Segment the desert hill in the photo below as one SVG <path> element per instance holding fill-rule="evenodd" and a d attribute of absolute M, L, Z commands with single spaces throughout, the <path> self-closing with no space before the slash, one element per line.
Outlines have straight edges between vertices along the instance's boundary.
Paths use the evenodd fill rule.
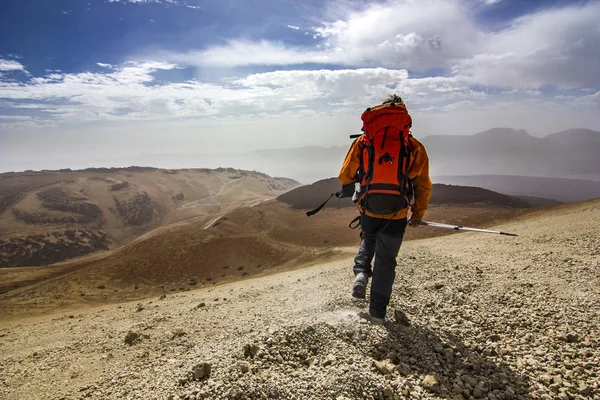
<path fill-rule="evenodd" d="M 477 203 L 486 204 L 492 206 L 500 206 L 520 208 L 527 208 L 532 206 L 525 200 L 509 196 L 489 190 L 478 187 L 473 187 L 439 184 L 434 184 L 430 201 L 430 205 L 443 205 L 475 204 Z M 323 202 L 327 198 L 329 194 L 337 192 L 340 188 L 340 181 L 336 178 L 329 178 L 312 184 L 298 187 L 279 196 L 277 200 L 290 205 L 293 209 L 310 209 L 314 208 Z M 327 203 L 327 207 L 336 208 L 355 207 L 350 198 L 345 198 L 341 199 L 334 197 Z"/>
<path fill-rule="evenodd" d="M 400 398 L 429 399 L 482 398 L 493 399 L 542 399 L 549 398 L 592 399 L 599 397 L 600 324 L 599 237 L 600 200 L 530 211 L 493 228 L 521 235 L 517 238 L 471 233 L 405 242 L 401 251 L 390 307 L 390 321 L 384 326 L 373 326 L 359 316 L 368 304 L 349 297 L 352 278 L 350 267 L 356 246 L 337 249 L 336 259 L 298 270 L 181 293 L 168 293 L 163 297 L 86 309 L 72 308 L 35 318 L 7 320 L 16 299 L 5 294 L 0 296 L 0 363 L 2 370 L 0 395 L 3 399 L 72 398 L 107 399 L 136 398 L 184 399 L 396 399 Z M 48 303 L 56 300 L 48 295 L 34 300 Z"/>
<path fill-rule="evenodd" d="M 338 199 L 332 199 L 333 206 L 324 208 L 319 214 L 309 218 L 305 215 L 306 207 L 314 208 L 339 187 L 338 179 L 330 179 L 292 190 L 276 199 L 247 207 L 238 207 L 208 222 L 201 218 L 161 227 L 118 249 L 97 257 L 59 264 L 43 268 L 0 271 L 0 277 L 5 283 L 0 286 L 0 292 L 7 291 L 9 296 L 35 309 L 37 304 L 45 309 L 110 301 L 120 301 L 151 296 L 253 277 L 286 269 L 292 269 L 310 262 L 321 262 L 335 256 L 337 247 L 358 245 L 360 232 L 348 228 L 348 224 L 358 213 L 350 200 L 341 208 Z M 438 222 L 459 224 L 467 226 L 485 227 L 527 211 L 530 207 L 526 201 L 476 188 L 436 185 L 427 219 Z M 444 229 L 425 228 L 408 230 L 406 240 L 444 235 L 452 232 Z M 48 305 L 39 299 L 52 296 L 57 302 Z M 43 281 L 38 285 L 30 286 L 37 281 Z"/>
<path fill-rule="evenodd" d="M 297 185 L 295 181 L 283 178 L 272 178 L 262 173 L 231 169 L 215 169 L 164 170 L 153 168 L 130 167 L 126 168 L 92 168 L 80 171 L 67 170 L 0 174 L 0 267 L 46 265 L 120 246 L 162 226 L 192 219 L 208 223 L 229 210 L 273 198 Z"/>

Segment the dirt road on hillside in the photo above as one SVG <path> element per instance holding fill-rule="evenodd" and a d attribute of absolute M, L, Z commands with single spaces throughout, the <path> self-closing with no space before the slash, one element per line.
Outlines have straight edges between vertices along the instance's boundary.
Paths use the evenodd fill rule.
<path fill-rule="evenodd" d="M 411 322 L 407 327 L 390 321 L 386 326 L 373 326 L 357 316 L 367 305 L 350 297 L 352 249 L 340 249 L 339 261 L 285 273 L 150 300 L 18 321 L 0 322 L 0 399 L 365 399 L 486 398 L 491 400 L 600 398 L 600 237 L 600 200 L 543 211 L 495 228 L 521 235 L 517 238 L 470 233 L 406 243 L 401 251 L 391 307 L 406 313 Z"/>

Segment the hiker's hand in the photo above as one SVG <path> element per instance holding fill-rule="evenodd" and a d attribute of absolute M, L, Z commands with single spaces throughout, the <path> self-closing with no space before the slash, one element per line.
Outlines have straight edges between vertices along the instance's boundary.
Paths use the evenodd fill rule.
<path fill-rule="evenodd" d="M 418 228 L 419 224 L 420 226 L 420 221 L 415 220 L 411 219 L 408 222 L 408 224 L 409 226 L 414 228 Z"/>
<path fill-rule="evenodd" d="M 339 198 L 352 197 L 354 193 L 355 184 L 351 183 L 342 187 L 335 195 Z"/>

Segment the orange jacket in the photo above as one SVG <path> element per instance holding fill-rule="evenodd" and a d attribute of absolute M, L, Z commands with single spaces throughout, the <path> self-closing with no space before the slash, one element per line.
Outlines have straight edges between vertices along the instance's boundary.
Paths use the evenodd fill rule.
<path fill-rule="evenodd" d="M 411 152 L 410 163 L 408 170 L 408 176 L 413 181 L 415 201 L 411 208 L 411 218 L 416 221 L 421 221 L 428 207 L 430 197 L 432 188 L 432 184 L 429 175 L 429 159 L 425 148 L 415 137 L 409 137 L 409 148 Z M 359 136 L 352 144 L 343 163 L 339 176 L 342 186 L 350 185 L 356 182 L 356 174 L 358 170 L 360 162 L 360 155 L 363 145 L 363 136 Z M 408 214 L 408 207 L 394 214 L 376 216 L 366 211 L 367 215 L 378 218 L 391 219 L 399 219 L 406 218 Z M 357 207 L 360 208 L 357 202 Z"/>

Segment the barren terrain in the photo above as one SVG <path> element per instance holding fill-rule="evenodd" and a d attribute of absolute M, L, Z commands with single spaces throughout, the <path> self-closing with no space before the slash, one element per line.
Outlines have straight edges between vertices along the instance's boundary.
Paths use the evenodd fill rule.
<path fill-rule="evenodd" d="M 0 397 L 4 399 L 178 399 L 393 399 L 408 398 L 579 399 L 600 397 L 600 277 L 600 239 L 596 231 L 600 220 L 600 200 L 530 212 L 496 227 L 520 235 L 516 238 L 469 233 L 406 242 L 401 251 L 388 324 L 374 327 L 358 316 L 367 304 L 350 298 L 352 256 L 356 248 L 339 247 L 332 250 L 336 259 L 292 271 L 179 293 L 170 293 L 143 301 L 90 307 L 27 318 L 2 318 L 0 325 Z M 400 322 L 394 322 L 394 309 Z"/>
<path fill-rule="evenodd" d="M 297 182 L 283 178 L 272 178 L 261 173 L 230 169 L 161 170 L 154 168 L 131 167 L 127 168 L 48 171 L 0 174 L 0 267 L 42 266 L 117 248 L 161 227 L 184 221 L 194 220 L 207 224 L 237 207 L 253 205 L 275 197 L 296 186 Z"/>

